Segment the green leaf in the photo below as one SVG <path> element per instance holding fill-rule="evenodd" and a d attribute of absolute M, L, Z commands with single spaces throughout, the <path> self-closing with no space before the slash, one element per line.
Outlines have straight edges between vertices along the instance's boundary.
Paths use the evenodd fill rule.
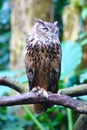
<path fill-rule="evenodd" d="M 11 34 L 12 33 L 8 32 L 1 35 L 0 33 L 0 43 L 3 43 L 8 42 L 11 36 Z"/>
<path fill-rule="evenodd" d="M 80 46 L 85 46 L 83 45 L 87 44 L 87 38 L 86 38 L 82 40 L 80 44 L 82 45 Z"/>
<path fill-rule="evenodd" d="M 0 65 L 8 62 L 9 56 L 9 54 L 4 55 L 1 59 L 0 57 Z"/>
<path fill-rule="evenodd" d="M 23 107 L 25 111 L 29 116 L 33 122 L 37 125 L 38 129 L 43 130 L 45 130 L 43 126 L 41 124 L 36 118 L 33 114 L 28 108 L 28 107 L 24 105 Z"/>
<path fill-rule="evenodd" d="M 4 25 L 8 23 L 9 21 L 10 23 L 10 19 L 11 7 L 9 4 L 9 0 L 8 2 L 7 0 L 3 2 L 2 7 L 0 10 L 0 23 L 4 24 Z"/>
<path fill-rule="evenodd" d="M 84 21 L 87 17 L 87 7 L 86 7 L 84 8 L 83 9 L 81 13 L 81 16 Z"/>
<path fill-rule="evenodd" d="M 68 41 L 62 44 L 62 63 L 61 78 L 62 80 L 66 78 L 64 77 L 69 77 L 73 72 L 74 70 L 75 72 L 76 67 L 80 64 L 82 56 L 82 49 L 80 45 L 80 44 L 72 42 L 73 41 Z"/>
<path fill-rule="evenodd" d="M 87 32 L 83 32 L 79 34 L 79 39 L 81 39 L 87 36 Z"/>
<path fill-rule="evenodd" d="M 87 83 L 87 71 L 83 73 L 80 75 L 80 83 L 84 83 L 86 81 Z"/>
<path fill-rule="evenodd" d="M 11 91 L 11 89 L 7 87 L 1 85 L 0 88 L 1 86 L 0 95 L 1 96 L 2 96 L 6 94 L 6 93 L 10 93 Z"/>

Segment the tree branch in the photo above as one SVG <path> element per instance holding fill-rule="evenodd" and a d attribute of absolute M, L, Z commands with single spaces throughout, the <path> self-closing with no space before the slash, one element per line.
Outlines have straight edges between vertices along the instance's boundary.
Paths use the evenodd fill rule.
<path fill-rule="evenodd" d="M 87 103 L 85 102 L 73 99 L 69 96 L 65 95 L 55 94 L 51 94 L 53 93 L 48 94 L 48 98 L 41 96 L 37 96 L 34 92 L 30 92 L 28 93 L 15 96 L 11 96 L 7 97 L 3 96 L 0 97 L 0 106 L 10 106 L 17 105 L 32 104 L 43 103 L 52 104 L 61 105 L 72 109 L 80 113 L 87 113 Z"/>
<path fill-rule="evenodd" d="M 14 80 L 10 79 L 11 78 L 4 76 L 6 77 L 0 77 L 0 85 L 4 85 L 9 87 L 15 90 L 20 93 L 24 93 L 26 91 L 26 87 L 23 87 L 25 86 L 20 83 Z"/>
<path fill-rule="evenodd" d="M 73 128 L 73 130 L 87 130 L 87 115 L 81 114 L 77 120 Z"/>
<path fill-rule="evenodd" d="M 63 94 L 68 95 L 73 97 L 80 96 L 87 95 L 87 84 L 81 84 L 83 85 L 78 85 L 67 88 L 62 89 L 58 91 L 59 94 Z"/>

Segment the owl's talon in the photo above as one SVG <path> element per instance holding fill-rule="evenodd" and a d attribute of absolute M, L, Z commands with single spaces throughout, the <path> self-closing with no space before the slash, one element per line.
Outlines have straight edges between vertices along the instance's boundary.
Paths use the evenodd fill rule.
<path fill-rule="evenodd" d="M 42 88 L 41 89 L 39 85 L 38 87 L 35 87 L 31 90 L 34 92 L 39 96 L 43 96 L 42 95 L 47 98 L 48 98 L 48 94 L 46 90 Z"/>
<path fill-rule="evenodd" d="M 36 86 L 38 87 L 35 87 L 31 90 L 34 92 L 38 92 L 40 90 L 40 86 Z"/>
<path fill-rule="evenodd" d="M 35 86 L 32 90 L 32 92 L 37 92 L 37 90 Z"/>
<path fill-rule="evenodd" d="M 43 93 L 44 97 L 48 98 L 48 94 L 47 91 L 44 90 Z"/>

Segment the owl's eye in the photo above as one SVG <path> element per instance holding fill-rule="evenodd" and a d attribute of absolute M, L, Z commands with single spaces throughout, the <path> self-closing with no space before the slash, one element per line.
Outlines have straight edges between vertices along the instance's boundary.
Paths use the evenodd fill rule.
<path fill-rule="evenodd" d="M 44 27 L 42 29 L 47 32 L 48 30 L 48 28 Z"/>

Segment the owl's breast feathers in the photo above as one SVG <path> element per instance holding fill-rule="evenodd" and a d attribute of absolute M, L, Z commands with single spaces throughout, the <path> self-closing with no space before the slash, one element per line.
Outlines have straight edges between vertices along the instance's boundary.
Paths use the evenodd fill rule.
<path fill-rule="evenodd" d="M 38 85 L 44 87 L 44 89 L 48 90 L 47 89 L 46 87 L 48 86 L 50 78 L 50 72 L 53 68 L 54 69 L 59 72 L 60 71 L 58 67 L 59 63 L 60 65 L 61 59 L 61 50 L 60 43 L 57 43 L 60 41 L 54 40 L 44 41 L 44 42 L 40 40 L 37 40 L 33 38 L 31 40 L 27 40 L 27 44 L 26 49 L 27 47 L 27 52 L 25 58 L 27 59 L 27 63 L 29 66 L 31 68 L 35 70 L 35 75 L 33 83 L 34 86 Z"/>

